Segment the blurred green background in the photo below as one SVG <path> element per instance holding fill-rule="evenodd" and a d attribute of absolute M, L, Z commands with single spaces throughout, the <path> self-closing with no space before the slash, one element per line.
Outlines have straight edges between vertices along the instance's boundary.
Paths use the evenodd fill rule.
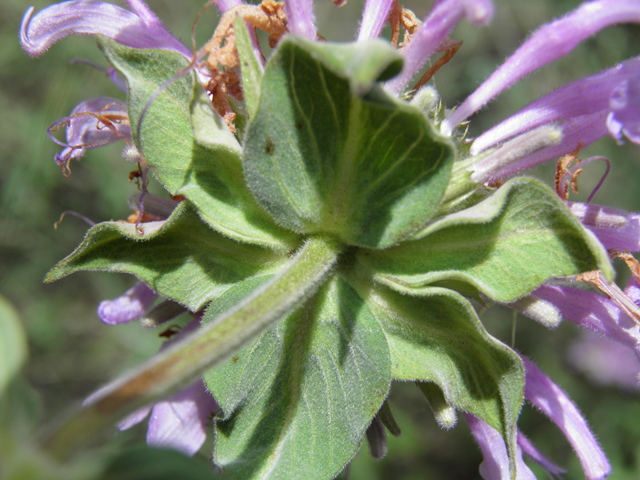
<path fill-rule="evenodd" d="M 18 44 L 18 29 L 27 4 L 17 0 L 0 1 L 0 267 L 0 295 L 16 310 L 28 337 L 29 359 L 20 378 L 7 388 L 23 399 L 15 404 L 0 403 L 0 429 L 9 425 L 16 436 L 28 434 L 30 418 L 44 424 L 87 396 L 94 389 L 156 352 L 161 342 L 156 333 L 143 331 L 137 323 L 112 327 L 101 324 L 95 312 L 99 301 L 115 297 L 134 284 L 132 277 L 102 273 L 79 273 L 53 284 L 41 283 L 47 271 L 81 241 L 88 225 L 68 215 L 56 231 L 53 226 L 63 211 L 74 210 L 97 222 L 128 217 L 127 198 L 138 190 L 126 180 L 133 166 L 121 158 L 118 144 L 89 152 L 81 162 L 72 162 L 72 175 L 66 179 L 52 160 L 58 148 L 46 135 L 46 128 L 84 99 L 102 95 L 125 98 L 101 72 L 80 64 L 69 65 L 70 58 L 81 57 L 106 65 L 93 39 L 80 37 L 65 39 L 36 61 L 24 55 Z M 566 362 L 566 348 L 578 334 L 576 326 L 568 321 L 552 332 L 529 320 L 518 318 L 515 348 L 532 358 L 570 394 L 589 421 L 613 466 L 612 479 L 640 479 L 640 398 L 637 392 L 596 386 Z M 389 401 L 404 434 L 389 440 L 389 454 L 381 462 L 370 459 L 365 445 L 351 467 L 351 479 L 476 479 L 481 457 L 463 420 L 452 431 L 440 431 L 419 391 L 411 384 L 395 384 Z M 495 17 L 489 28 L 474 28 L 463 20 L 451 36 L 465 41 L 455 58 L 436 75 L 435 84 L 449 108 L 464 99 L 538 26 L 578 6 L 577 0 L 495 0 Z M 582 43 L 572 54 L 526 78 L 473 118 L 470 136 L 475 136 L 538 97 L 577 78 L 598 72 L 638 53 L 640 49 L 640 26 L 615 26 Z M 605 155 L 612 161 L 613 169 L 593 202 L 636 211 L 640 210 L 638 162 L 640 146 L 618 145 L 607 137 L 583 152 L 583 156 Z M 529 407 L 525 407 L 520 422 L 521 429 L 551 458 L 568 469 L 567 478 L 584 478 L 577 459 L 559 429 Z M 328 40 L 347 41 L 354 37 L 362 6 L 360 1 L 351 0 L 340 10 L 329 0 L 315 1 L 319 32 Z M 149 5 L 178 37 L 188 40 L 193 21 L 204 1 L 148 0 Z M 491 333 L 510 343 L 512 314 L 495 306 L 482 315 Z M 604 164 L 589 164 L 579 181 L 580 193 L 571 200 L 584 201 L 604 171 Z M 213 8 L 208 10 L 197 25 L 197 44 L 202 45 L 212 33 L 218 18 Z M 403 2 L 423 19 L 429 11 L 432 0 Z M 145 429 L 144 425 L 117 438 L 116 442 L 143 442 Z M 533 174 L 552 182 L 554 165 L 538 168 Z M 208 441 L 196 462 L 204 465 L 212 447 Z M 38 0 L 32 2 L 37 12 L 53 2 Z M 628 276 L 622 267 L 619 278 L 623 286 Z M 547 478 L 542 470 L 533 465 L 538 478 Z M 169 478 L 150 474 L 143 478 Z"/>

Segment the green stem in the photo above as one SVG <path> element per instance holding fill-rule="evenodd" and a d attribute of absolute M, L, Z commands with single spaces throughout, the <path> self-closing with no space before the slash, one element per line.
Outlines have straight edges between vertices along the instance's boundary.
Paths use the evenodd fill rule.
<path fill-rule="evenodd" d="M 73 416 L 46 438 L 45 446 L 55 457 L 66 458 L 98 434 L 110 428 L 122 417 L 144 406 L 171 395 L 200 378 L 204 373 L 220 364 L 276 322 L 298 307 L 317 290 L 330 274 L 336 263 L 341 247 L 336 241 L 316 237 L 308 240 L 283 271 L 237 306 L 223 314 L 216 320 L 145 362 L 135 370 L 94 394 L 89 405 Z"/>

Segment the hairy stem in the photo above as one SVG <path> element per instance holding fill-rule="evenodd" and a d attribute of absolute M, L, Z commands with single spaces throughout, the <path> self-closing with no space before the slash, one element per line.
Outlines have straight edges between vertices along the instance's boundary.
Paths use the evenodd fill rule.
<path fill-rule="evenodd" d="M 336 241 L 315 237 L 308 240 L 282 272 L 235 307 L 223 314 L 219 318 L 142 364 L 138 368 L 95 393 L 87 406 L 72 416 L 45 439 L 45 446 L 55 457 L 66 458 L 94 437 L 113 426 L 119 419 L 137 409 L 173 394 L 202 376 L 204 372 L 220 364 L 276 322 L 300 306 L 327 279 L 336 263 L 341 247 Z"/>

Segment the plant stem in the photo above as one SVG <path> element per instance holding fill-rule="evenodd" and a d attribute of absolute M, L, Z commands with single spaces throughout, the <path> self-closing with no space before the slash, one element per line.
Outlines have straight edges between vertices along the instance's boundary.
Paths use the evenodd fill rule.
<path fill-rule="evenodd" d="M 144 363 L 133 371 L 92 395 L 89 405 L 77 412 L 45 439 L 45 446 L 54 456 L 64 459 L 97 435 L 113 426 L 122 417 L 142 407 L 169 396 L 192 383 L 209 370 L 217 366 L 254 339 L 277 321 L 293 311 L 315 292 L 330 274 L 337 261 L 341 246 L 335 241 L 319 237 L 312 237 L 302 247 L 284 270 L 238 305 L 220 316 L 215 320 Z"/>

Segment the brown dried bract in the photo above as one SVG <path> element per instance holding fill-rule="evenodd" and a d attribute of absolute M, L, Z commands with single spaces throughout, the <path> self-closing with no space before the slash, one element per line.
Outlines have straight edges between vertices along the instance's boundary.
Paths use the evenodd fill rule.
<path fill-rule="evenodd" d="M 619 258 L 624 261 L 634 277 L 640 281 L 640 263 L 628 252 L 610 251 L 611 258 Z"/>
<path fill-rule="evenodd" d="M 555 190 L 559 197 L 566 201 L 569 199 L 569 187 L 574 193 L 578 193 L 577 180 L 583 169 L 577 169 L 573 171 L 569 168 L 574 161 L 577 165 L 582 161 L 577 157 L 582 147 L 582 142 L 580 142 L 576 150 L 560 158 L 558 161 L 555 177 Z"/>
<path fill-rule="evenodd" d="M 213 36 L 202 49 L 209 54 L 205 63 L 211 72 L 211 79 L 206 86 L 207 91 L 211 93 L 213 106 L 223 118 L 231 130 L 235 134 L 235 115 L 230 106 L 227 97 L 229 95 L 239 100 L 244 99 L 237 70 L 240 64 L 236 46 L 235 35 L 233 25 L 238 14 L 251 28 L 262 30 L 269 34 L 269 45 L 273 48 L 287 30 L 287 22 L 283 3 L 279 3 L 272 0 L 263 0 L 261 5 L 240 5 L 231 9 L 224 14 L 217 27 Z"/>

